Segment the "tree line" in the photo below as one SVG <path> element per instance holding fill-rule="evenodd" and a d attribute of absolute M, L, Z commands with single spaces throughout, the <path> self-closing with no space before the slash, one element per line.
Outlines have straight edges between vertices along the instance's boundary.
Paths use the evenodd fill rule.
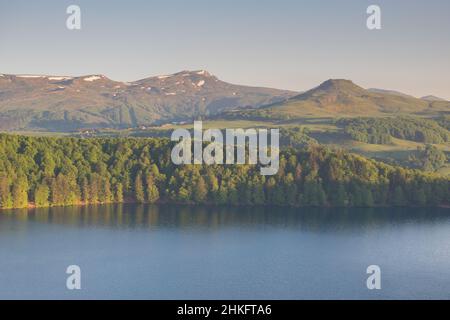
<path fill-rule="evenodd" d="M 304 206 L 405 206 L 409 205 L 432 206 L 448 204 L 450 197 L 449 178 L 430 173 L 385 164 L 343 151 L 330 149 L 314 144 L 301 148 L 290 148 L 280 152 L 280 168 L 275 176 L 261 176 L 258 165 L 192 165 L 176 166 L 171 162 L 170 153 L 174 143 L 164 138 L 96 138 L 82 139 L 78 138 L 32 137 L 0 134 L 0 208 L 13 208 L 58 206 L 121 202 L 203 204 Z"/>
<path fill-rule="evenodd" d="M 344 131 L 348 134 L 355 140 L 373 144 L 390 144 L 392 141 L 391 137 L 419 142 L 437 144 L 444 143 L 450 141 L 450 132 L 444 127 L 434 120 L 409 117 L 388 117 L 386 118 L 365 118 L 343 119 L 339 120 L 338 125 L 344 126 Z"/>

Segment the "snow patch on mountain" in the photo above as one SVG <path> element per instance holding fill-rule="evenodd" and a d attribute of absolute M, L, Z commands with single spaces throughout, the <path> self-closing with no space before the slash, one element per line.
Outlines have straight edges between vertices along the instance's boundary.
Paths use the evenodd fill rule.
<path fill-rule="evenodd" d="M 46 76 L 40 75 L 19 75 L 16 77 L 21 78 L 43 78 Z"/>
<path fill-rule="evenodd" d="M 62 76 L 50 76 L 52 77 L 47 77 L 47 79 L 53 81 L 57 81 L 68 80 L 73 79 L 72 77 Z"/>
<path fill-rule="evenodd" d="M 102 77 L 100 76 L 90 76 L 83 79 L 85 81 L 91 82 L 102 79 Z"/>

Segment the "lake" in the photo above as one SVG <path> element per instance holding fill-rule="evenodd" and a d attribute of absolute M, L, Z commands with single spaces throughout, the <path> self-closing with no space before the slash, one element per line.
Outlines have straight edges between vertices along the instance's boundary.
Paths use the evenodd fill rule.
<path fill-rule="evenodd" d="M 0 298 L 50 299 L 336 299 L 450 299 L 450 209 L 439 208 L 315 209 L 311 208 L 293 209 L 269 207 L 251 208 L 225 207 L 199 207 L 160 205 L 119 205 L 0 211 Z M 66 285 L 66 267 L 77 264 L 81 269 L 81 290 L 67 290 Z M 366 270 L 369 265 L 378 265 L 381 269 L 381 290 L 368 290 L 366 284 L 368 276 Z"/>

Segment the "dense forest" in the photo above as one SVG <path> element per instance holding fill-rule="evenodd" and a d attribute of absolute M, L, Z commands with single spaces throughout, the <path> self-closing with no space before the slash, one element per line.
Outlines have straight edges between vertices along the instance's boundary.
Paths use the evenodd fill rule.
<path fill-rule="evenodd" d="M 325 147 L 313 144 L 303 148 L 290 148 L 280 152 L 280 168 L 276 176 L 261 176 L 258 165 L 192 165 L 176 166 L 171 162 L 170 153 L 174 143 L 164 138 L 93 138 L 89 139 L 44 137 L 30 137 L 0 134 L 0 208 L 40 207 L 132 201 L 150 203 L 161 202 L 248 205 L 325 206 L 366 206 L 447 205 L 450 199 L 450 179 L 433 174 L 392 166 L 342 151 L 330 150 Z"/>
<path fill-rule="evenodd" d="M 419 142 L 438 144 L 450 141 L 450 133 L 445 127 L 441 127 L 438 122 L 427 119 L 408 117 L 398 117 L 394 118 L 366 118 L 342 119 L 338 121 L 338 125 L 344 126 L 345 132 L 351 136 L 355 140 L 373 144 L 391 144 L 391 137 Z M 444 120 L 440 120 L 440 123 L 444 123 Z"/>

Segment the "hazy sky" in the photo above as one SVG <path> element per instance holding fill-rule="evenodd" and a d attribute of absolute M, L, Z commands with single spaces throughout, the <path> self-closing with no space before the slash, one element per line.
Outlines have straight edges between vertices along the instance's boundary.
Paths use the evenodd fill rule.
<path fill-rule="evenodd" d="M 115 80 L 130 81 L 154 75 L 172 73 L 183 70 L 206 69 L 225 81 L 241 84 L 274 87 L 301 91 L 315 86 L 329 78 L 347 78 L 362 86 L 397 90 L 417 96 L 432 94 L 450 99 L 450 0 L 394 0 L 385 1 L 347 0 L 309 1 L 289 0 L 141 0 L 42 0 L 38 1 L 0 0 L 0 73 L 76 75 L 89 74 L 103 74 Z M 366 28 L 366 10 L 369 4 L 379 4 L 382 10 L 382 30 L 370 31 Z M 82 30 L 72 32 L 66 28 L 66 7 L 74 3 L 81 7 Z"/>

